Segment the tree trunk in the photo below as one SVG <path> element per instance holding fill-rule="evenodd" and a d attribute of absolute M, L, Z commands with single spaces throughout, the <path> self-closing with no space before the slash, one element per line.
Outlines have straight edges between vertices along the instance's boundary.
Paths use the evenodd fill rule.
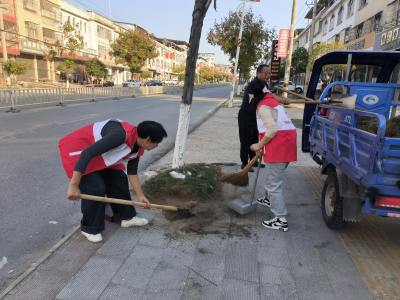
<path fill-rule="evenodd" d="M 195 0 L 194 9 L 192 16 L 192 24 L 189 42 L 189 50 L 186 63 L 186 68 L 182 99 L 180 107 L 180 111 L 178 127 L 176 137 L 174 153 L 172 165 L 173 168 L 181 168 L 184 164 L 184 154 L 186 145 L 189 126 L 191 107 L 193 95 L 194 81 L 196 65 L 201 35 L 201 31 L 203 26 L 203 21 L 212 0 Z"/>
<path fill-rule="evenodd" d="M 66 87 L 69 88 L 69 73 L 67 72 L 66 78 L 67 76 L 66 81 Z"/>

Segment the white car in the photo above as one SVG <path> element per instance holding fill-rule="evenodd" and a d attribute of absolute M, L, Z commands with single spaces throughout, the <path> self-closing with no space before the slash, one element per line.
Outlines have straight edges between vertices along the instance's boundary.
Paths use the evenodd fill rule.
<path fill-rule="evenodd" d="M 132 80 L 128 80 L 124 82 L 122 86 L 125 87 L 138 87 L 142 86 L 141 82 L 139 80 L 135 80 L 131 79 Z"/>
<path fill-rule="evenodd" d="M 289 83 L 287 87 L 289 91 L 295 91 L 297 93 L 302 93 L 304 90 L 304 86 L 302 85 L 296 85 L 291 81 L 289 81 Z M 279 82 L 279 87 L 283 87 L 284 86 L 284 82 L 282 81 Z"/>

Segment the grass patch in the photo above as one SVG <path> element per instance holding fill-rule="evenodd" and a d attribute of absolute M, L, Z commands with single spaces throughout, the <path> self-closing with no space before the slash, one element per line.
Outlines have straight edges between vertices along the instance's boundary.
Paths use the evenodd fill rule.
<path fill-rule="evenodd" d="M 157 197 L 169 195 L 181 197 L 195 196 L 201 200 L 208 199 L 213 192 L 216 182 L 216 180 L 220 173 L 220 167 L 216 164 L 211 165 L 209 164 L 189 164 L 180 169 L 173 169 L 162 172 L 148 180 L 146 182 L 143 187 L 144 192 L 152 197 Z M 173 178 L 170 174 L 171 171 L 175 171 L 186 175 L 186 179 L 179 179 Z"/>

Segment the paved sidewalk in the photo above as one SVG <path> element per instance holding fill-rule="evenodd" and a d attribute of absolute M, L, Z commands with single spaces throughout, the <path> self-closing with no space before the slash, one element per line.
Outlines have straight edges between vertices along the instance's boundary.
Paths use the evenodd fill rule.
<path fill-rule="evenodd" d="M 288 211 L 289 231 L 285 233 L 269 230 L 261 226 L 261 222 L 272 217 L 269 208 L 259 206 L 255 212 L 241 216 L 233 212 L 223 215 L 208 228 L 208 234 L 177 233 L 181 223 L 165 219 L 162 213 L 156 210 L 140 211 L 140 215 L 151 220 L 150 225 L 142 228 L 118 228 L 56 296 L 58 300 L 119 299 L 163 299 L 168 300 L 211 299 L 247 300 L 258 299 L 313 299 L 317 300 L 344 299 L 375 299 L 370 293 L 360 273 L 335 232 L 327 228 L 322 219 L 320 207 L 306 182 L 298 170 L 297 166 L 315 165 L 307 155 L 300 154 L 298 163 L 291 164 L 287 170 L 283 187 Z M 186 154 L 186 163 L 209 162 L 239 162 L 239 149 L 237 119 L 238 107 L 230 108 L 223 107 L 189 135 Z M 34 290 L 22 287 L 16 294 L 4 299 L 39 299 Z M 172 156 L 172 151 L 148 169 L 157 170 L 170 167 Z M 255 196 L 262 196 L 264 192 L 264 171 L 262 168 Z M 74 249 L 70 249 L 58 263 L 68 265 L 73 261 Z M 294 120 L 303 116 L 299 109 L 287 109 Z M 45 267 L 37 273 L 44 271 L 55 276 L 61 269 Z M 254 180 L 254 173 L 250 173 L 250 189 Z M 89 244 L 80 236 L 81 244 Z M 238 170 L 236 165 L 231 171 Z"/>

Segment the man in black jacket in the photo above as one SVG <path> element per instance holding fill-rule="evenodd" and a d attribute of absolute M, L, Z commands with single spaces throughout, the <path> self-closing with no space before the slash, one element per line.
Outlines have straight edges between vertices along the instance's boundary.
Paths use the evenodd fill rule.
<path fill-rule="evenodd" d="M 255 153 L 250 148 L 251 145 L 259 141 L 257 125 L 256 118 L 256 108 L 249 105 L 249 95 L 246 88 L 245 92 L 244 92 L 242 104 L 238 114 L 239 135 L 240 139 L 240 158 L 242 163 L 241 168 L 243 169 L 248 163 L 253 157 L 254 159 Z M 256 76 L 253 81 L 259 80 L 264 81 L 267 89 L 268 89 L 268 82 L 271 75 L 271 71 L 268 65 L 263 64 L 257 67 Z M 283 104 L 290 104 L 290 100 L 274 95 L 275 100 Z M 250 173 L 255 170 L 250 169 Z M 261 168 L 265 167 L 262 163 Z M 253 166 L 257 167 L 257 163 Z"/>

